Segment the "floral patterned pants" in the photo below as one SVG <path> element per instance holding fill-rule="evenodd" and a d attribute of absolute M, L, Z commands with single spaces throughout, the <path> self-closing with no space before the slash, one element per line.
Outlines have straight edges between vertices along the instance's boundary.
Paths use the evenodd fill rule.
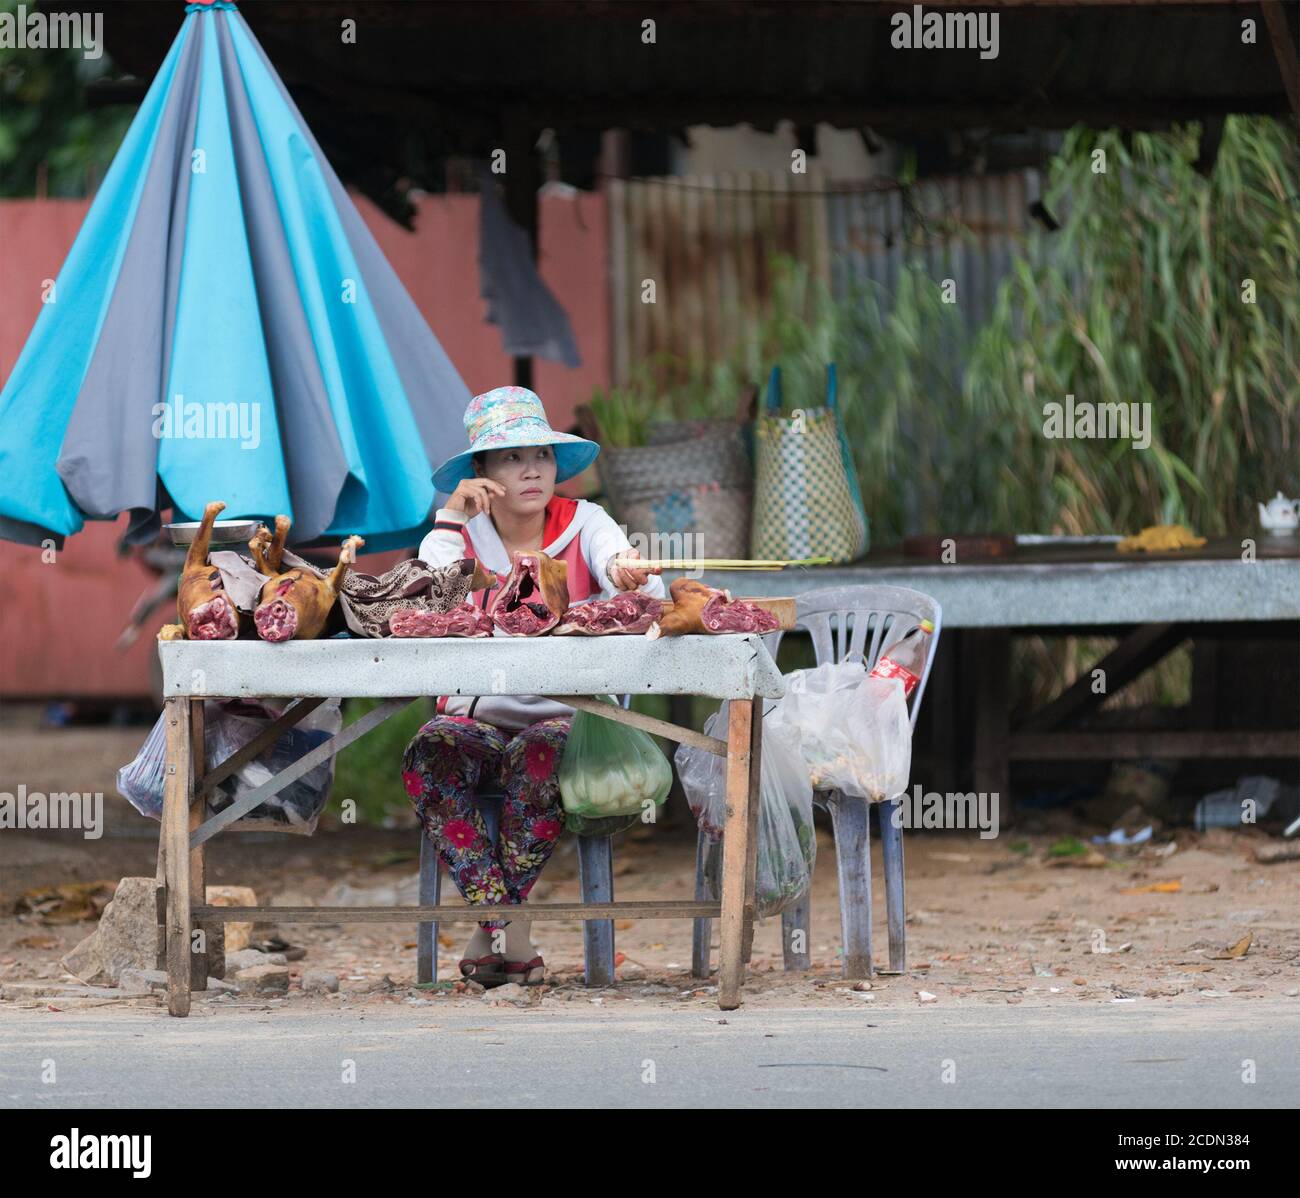
<path fill-rule="evenodd" d="M 423 726 L 408 745 L 403 762 L 403 781 L 427 835 L 436 846 L 462 896 L 471 904 L 518 904 L 524 901 L 552 852 L 565 825 L 558 784 L 558 768 L 571 721 L 563 716 L 533 723 L 512 738 L 496 727 L 468 717 L 438 715 Z M 502 805 L 498 842 L 493 845 L 474 799 L 477 786 L 499 778 L 506 796 Z M 509 920 L 483 920 L 479 925 L 486 929 L 505 927 Z"/>

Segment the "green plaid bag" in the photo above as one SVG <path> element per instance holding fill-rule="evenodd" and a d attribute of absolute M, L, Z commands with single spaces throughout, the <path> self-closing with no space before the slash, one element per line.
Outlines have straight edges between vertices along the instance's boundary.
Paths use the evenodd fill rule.
<path fill-rule="evenodd" d="M 755 475 L 751 551 L 755 558 L 798 558 L 828 555 L 834 562 L 851 562 L 867 553 L 869 528 L 854 467 L 838 413 L 836 368 L 832 363 L 827 368 L 826 406 L 781 414 L 780 367 L 774 366 L 769 380 L 766 412 L 757 416 L 754 433 Z"/>

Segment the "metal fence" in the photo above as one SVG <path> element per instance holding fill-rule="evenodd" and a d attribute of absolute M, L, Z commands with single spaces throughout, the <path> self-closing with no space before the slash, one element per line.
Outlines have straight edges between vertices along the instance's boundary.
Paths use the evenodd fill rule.
<path fill-rule="evenodd" d="M 626 381 L 631 364 L 665 351 L 691 363 L 703 363 L 725 356 L 737 343 L 743 330 L 758 318 L 771 292 L 768 261 L 773 253 L 785 253 L 807 264 L 819 279 L 830 282 L 829 244 L 820 173 L 811 168 L 807 175 L 756 171 L 609 181 L 609 216 L 614 380 Z"/>
<path fill-rule="evenodd" d="M 1030 170 L 998 175 L 932 178 L 918 183 L 905 194 L 897 189 L 884 192 L 830 194 L 825 199 L 834 293 L 841 296 L 851 283 L 871 280 L 893 295 L 905 261 L 922 261 L 931 278 L 955 282 L 957 306 L 971 329 L 983 323 L 992 311 L 999 283 L 1009 271 L 1014 254 L 1028 231 L 1029 205 L 1038 193 L 1038 172 Z"/>

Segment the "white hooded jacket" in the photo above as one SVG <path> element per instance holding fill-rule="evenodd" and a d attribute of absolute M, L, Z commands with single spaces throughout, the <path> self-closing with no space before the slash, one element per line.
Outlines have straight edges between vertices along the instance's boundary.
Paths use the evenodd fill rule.
<path fill-rule="evenodd" d="M 433 566 L 446 566 L 465 557 L 464 528 L 476 556 L 485 568 L 499 574 L 508 574 L 512 563 L 489 514 L 480 514 L 468 519 L 465 513 L 442 508 L 435 514 L 435 527 L 422 541 L 418 556 Z M 623 530 L 600 505 L 579 499 L 572 517 L 565 528 L 540 550 L 555 558 L 579 536 L 580 551 L 592 576 L 603 589 L 591 598 L 608 598 L 619 592 L 606 573 L 610 559 L 632 548 Z M 442 707 L 445 714 L 469 716 L 512 733 L 543 719 L 572 716 L 574 708 L 538 696 L 447 696 Z M 652 575 L 639 590 L 662 599 L 667 594 L 661 577 Z M 483 592 L 479 592 L 476 602 L 483 602 Z"/>

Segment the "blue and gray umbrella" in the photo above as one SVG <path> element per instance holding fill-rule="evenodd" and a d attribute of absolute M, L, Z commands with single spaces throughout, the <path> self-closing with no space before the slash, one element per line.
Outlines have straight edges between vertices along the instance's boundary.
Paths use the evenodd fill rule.
<path fill-rule="evenodd" d="M 76 533 L 86 521 L 132 513 L 129 541 L 147 540 L 159 529 L 159 511 L 173 504 L 179 518 L 198 518 L 211 499 L 227 502 L 225 517 L 291 515 L 296 542 L 360 532 L 371 550 L 412 544 L 426 527 L 434 496 L 430 467 L 465 446 L 461 417 L 471 393 L 393 272 L 247 24 L 231 3 L 194 3 L 113 162 L 0 399 L 0 537 L 31 543 Z"/>

